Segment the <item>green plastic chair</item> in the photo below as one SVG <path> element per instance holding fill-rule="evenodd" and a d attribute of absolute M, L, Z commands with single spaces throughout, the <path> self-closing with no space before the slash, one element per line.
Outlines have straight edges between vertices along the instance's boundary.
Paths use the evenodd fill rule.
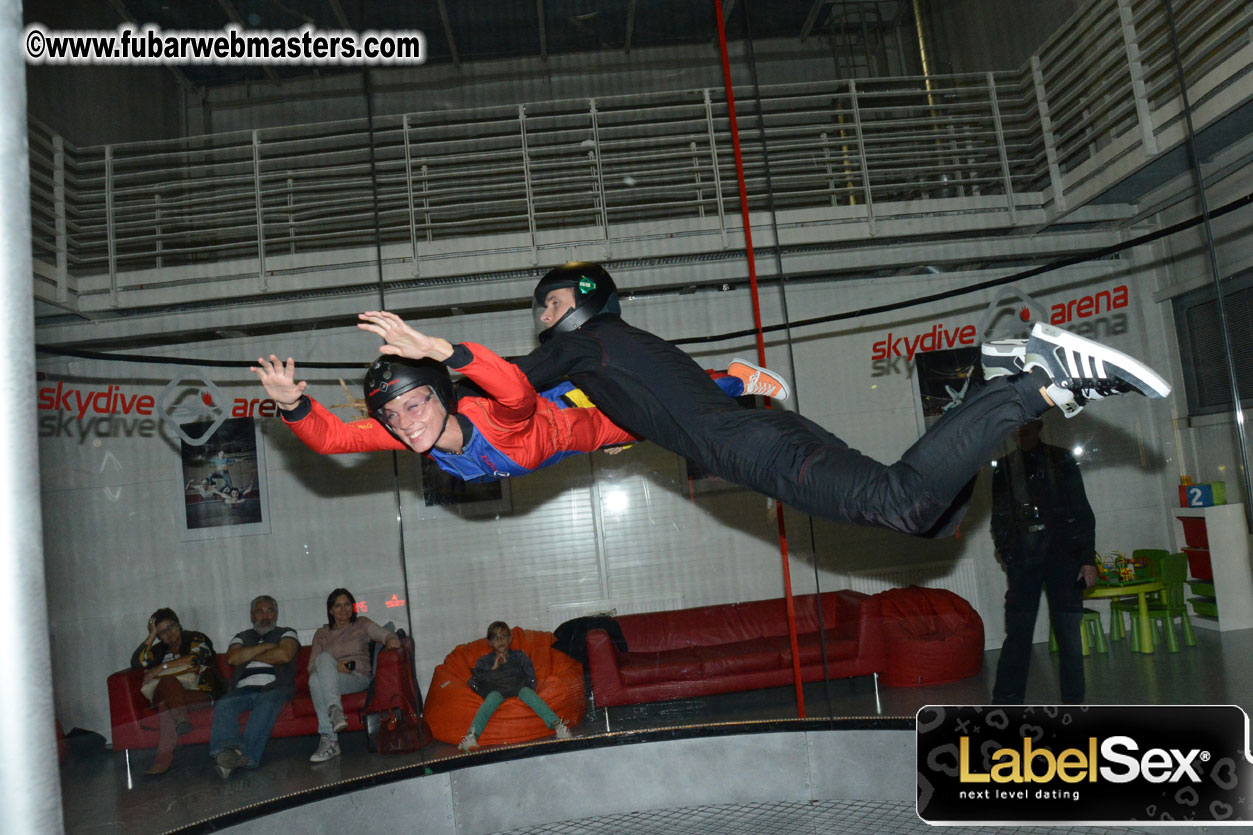
<path fill-rule="evenodd" d="M 1185 553 L 1167 554 L 1162 561 L 1160 578 L 1165 584 L 1161 602 L 1149 603 L 1148 614 L 1151 621 L 1161 622 L 1168 652 L 1179 652 L 1179 645 L 1173 623 L 1175 617 L 1180 619 L 1185 645 L 1191 647 L 1197 644 L 1195 633 L 1191 624 L 1185 597 L 1184 588 L 1188 570 L 1188 562 Z M 1136 649 L 1138 630 L 1138 611 L 1132 613 L 1132 649 Z M 1153 629 L 1154 644 L 1158 641 L 1157 630 Z"/>
<path fill-rule="evenodd" d="M 1110 613 L 1111 619 L 1110 640 L 1121 640 L 1126 634 L 1123 628 L 1123 613 L 1128 613 L 1133 627 L 1138 613 L 1138 597 L 1133 596 L 1125 598 L 1113 598 L 1110 603 Z M 1153 578 L 1161 578 L 1161 562 L 1170 555 L 1168 551 L 1161 549 L 1137 549 L 1132 552 L 1132 559 L 1148 558 L 1148 575 Z M 1150 605 L 1165 603 L 1161 593 L 1157 592 L 1146 596 Z M 1138 649 L 1138 637 L 1133 631 L 1132 636 L 1133 649 Z"/>
<path fill-rule="evenodd" d="M 1092 645 L 1095 645 L 1099 653 L 1107 653 L 1108 649 L 1100 614 L 1097 610 L 1084 608 L 1081 622 L 1081 640 L 1082 656 L 1090 655 Z M 1050 623 L 1050 630 L 1049 647 L 1051 652 L 1059 652 L 1059 647 L 1054 630 Z"/>

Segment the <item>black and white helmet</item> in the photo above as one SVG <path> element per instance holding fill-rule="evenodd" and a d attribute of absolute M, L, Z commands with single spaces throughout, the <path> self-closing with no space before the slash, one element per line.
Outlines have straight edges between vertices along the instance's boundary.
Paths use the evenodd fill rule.
<path fill-rule="evenodd" d="M 456 413 L 456 398 L 448 369 L 443 363 L 433 359 L 414 360 L 390 355 L 380 355 L 367 369 L 364 382 L 365 399 L 370 415 L 386 425 L 381 413 L 383 406 L 400 395 L 419 387 L 429 386 L 449 416 Z"/>
<path fill-rule="evenodd" d="M 611 276 L 600 264 L 589 262 L 570 262 L 549 271 L 536 286 L 534 293 L 534 307 L 537 318 L 543 312 L 548 294 L 553 290 L 563 288 L 573 288 L 575 297 L 575 306 L 556 322 L 539 332 L 539 341 L 544 342 L 556 335 L 572 332 L 596 316 L 608 313 L 616 314 L 620 313 L 616 286 Z"/>

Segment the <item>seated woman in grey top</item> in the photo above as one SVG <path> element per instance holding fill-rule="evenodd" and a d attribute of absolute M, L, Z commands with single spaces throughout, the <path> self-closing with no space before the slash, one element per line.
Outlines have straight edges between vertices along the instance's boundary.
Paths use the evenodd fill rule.
<path fill-rule="evenodd" d="M 328 625 L 318 629 L 312 641 L 309 663 L 309 683 L 310 693 L 319 721 L 320 744 L 309 760 L 319 764 L 340 755 L 337 733 L 347 729 L 348 723 L 342 707 L 341 695 L 363 691 L 369 686 L 372 676 L 369 646 L 371 641 L 382 643 L 389 649 L 401 646 L 397 635 L 384 629 L 367 617 L 357 616 L 355 598 L 346 588 L 336 588 L 327 598 Z"/>

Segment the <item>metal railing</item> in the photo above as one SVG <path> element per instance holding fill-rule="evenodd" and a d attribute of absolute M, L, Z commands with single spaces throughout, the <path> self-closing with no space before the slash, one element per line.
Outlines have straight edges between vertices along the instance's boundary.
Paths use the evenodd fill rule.
<path fill-rule="evenodd" d="M 33 245 L 37 296 L 72 307 L 78 279 L 106 275 L 111 304 L 141 303 L 138 272 L 183 267 L 195 281 L 212 282 L 217 263 L 250 260 L 262 294 L 274 259 L 374 245 L 376 230 L 384 245 L 400 245 L 418 264 L 433 245 L 472 254 L 505 236 L 536 253 L 544 240 L 609 241 L 640 224 L 680 220 L 720 233 L 723 248 L 738 225 L 739 209 L 725 101 L 717 88 L 377 117 L 372 135 L 364 119 L 77 149 L 33 121 L 30 128 Z M 1151 156 L 1178 96 L 1159 0 L 1094 0 L 1018 72 L 821 82 L 763 87 L 758 98 L 737 92 L 750 210 L 767 208 L 766 153 L 775 209 L 854 217 L 870 226 L 919 199 L 993 197 L 1013 224 L 1018 200 L 1065 209 L 1067 186 L 1108 149 L 1135 140 Z M 1248 0 L 1175 0 L 1189 87 L 1217 71 L 1246 76 L 1253 61 Z"/>
<path fill-rule="evenodd" d="M 1051 140 L 1055 144 L 1057 164 L 1063 176 L 1075 170 L 1119 138 L 1134 133 L 1151 155 L 1158 152 L 1156 137 L 1167 125 L 1157 115 L 1174 108 L 1180 96 L 1161 0 L 1102 0 L 1089 4 L 1043 46 L 1031 63 L 1052 123 Z M 1189 88 L 1221 67 L 1223 62 L 1249 46 L 1253 14 L 1246 0 L 1174 0 Z M 1193 94 L 1192 103 L 1196 108 L 1206 97 Z M 1248 63 L 1239 69 L 1248 74 Z"/>

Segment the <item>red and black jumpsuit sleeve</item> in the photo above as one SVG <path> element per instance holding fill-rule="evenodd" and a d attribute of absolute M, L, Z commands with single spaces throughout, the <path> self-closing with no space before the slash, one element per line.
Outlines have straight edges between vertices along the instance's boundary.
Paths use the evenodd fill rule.
<path fill-rule="evenodd" d="M 405 445 L 391 434 L 382 424 L 372 418 L 346 422 L 332 414 L 317 401 L 307 395 L 302 397 L 295 409 L 281 412 L 282 419 L 305 445 L 318 454 L 329 454 L 406 449 Z"/>
<path fill-rule="evenodd" d="M 604 446 L 630 442 L 638 439 L 613 423 L 597 408 L 562 409 L 550 401 L 539 396 L 519 368 L 483 346 L 472 343 L 455 345 L 453 355 L 445 362 L 450 368 L 463 374 L 486 392 L 488 398 L 468 397 L 458 401 L 459 412 L 467 418 L 490 445 L 526 470 L 533 470 L 567 454 L 590 452 Z"/>
<path fill-rule="evenodd" d="M 489 396 L 459 398 L 457 408 L 467 446 L 489 445 L 491 449 L 477 476 L 518 475 L 545 466 L 566 454 L 590 452 L 604 446 L 631 442 L 639 439 L 612 423 L 598 408 L 561 409 L 544 398 L 540 398 L 519 369 L 485 347 L 472 343 L 458 344 L 444 364 L 476 383 Z M 314 399 L 305 395 L 294 410 L 281 412 L 282 418 L 302 442 L 316 453 L 327 454 L 408 449 L 374 418 L 346 422 L 333 415 Z M 464 466 L 448 472 L 465 478 Z M 506 463 L 494 451 L 516 466 L 502 466 Z M 437 454 L 436 463 L 448 470 Z"/>

